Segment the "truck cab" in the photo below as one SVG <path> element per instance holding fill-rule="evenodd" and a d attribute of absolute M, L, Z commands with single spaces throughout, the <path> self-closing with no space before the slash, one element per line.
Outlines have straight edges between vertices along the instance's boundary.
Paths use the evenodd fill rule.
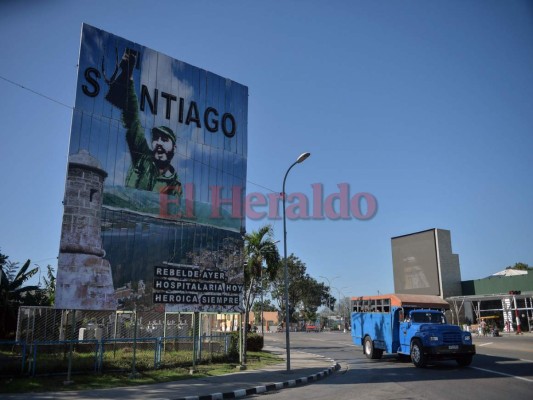
<path fill-rule="evenodd" d="M 470 364 L 475 353 L 475 347 L 472 343 L 472 337 L 470 333 L 462 331 L 457 325 L 448 325 L 445 315 L 441 311 L 426 309 L 411 310 L 405 319 L 399 323 L 400 345 L 398 352 L 400 354 L 409 355 L 414 365 L 418 367 L 423 367 L 431 359 L 455 359 L 460 366 L 466 366 Z"/>
<path fill-rule="evenodd" d="M 351 328 L 353 343 L 363 346 L 363 351 L 366 357 L 372 359 L 380 359 L 384 352 L 394 354 L 410 356 L 413 363 L 416 367 L 424 367 L 429 360 L 446 359 L 454 359 L 461 366 L 466 366 L 470 364 L 475 353 L 475 347 L 472 342 L 472 335 L 468 332 L 463 332 L 458 326 L 448 324 L 444 312 L 449 307 L 448 303 L 436 296 L 422 295 L 409 295 L 395 294 L 352 298 Z"/>

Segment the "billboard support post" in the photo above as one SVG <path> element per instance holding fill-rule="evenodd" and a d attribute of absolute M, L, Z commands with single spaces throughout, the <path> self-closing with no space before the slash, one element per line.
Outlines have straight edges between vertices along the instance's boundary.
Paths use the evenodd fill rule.
<path fill-rule="evenodd" d="M 67 379 L 68 380 L 64 381 L 64 385 L 69 385 L 73 383 L 71 379 L 72 363 L 73 349 L 73 345 L 75 334 L 75 310 L 71 310 L 72 315 L 71 330 L 71 336 L 69 346 L 69 353 L 68 364 L 67 375 Z"/>
<path fill-rule="evenodd" d="M 244 365 L 245 360 L 244 347 L 244 341 L 246 336 L 245 329 L 245 324 L 246 322 L 244 321 L 243 314 L 241 313 L 238 318 L 239 322 L 239 358 L 240 364 L 239 368 Z"/>
<path fill-rule="evenodd" d="M 190 374 L 194 374 L 197 370 L 196 365 L 199 340 L 200 340 L 199 325 L 199 312 L 194 312 L 193 316 L 192 327 L 192 366 L 190 370 Z"/>
<path fill-rule="evenodd" d="M 137 374 L 136 369 L 136 358 L 137 336 L 137 329 L 138 325 L 137 312 L 137 304 L 135 300 L 133 314 L 134 319 L 134 323 L 133 344 L 133 352 L 132 367 L 132 371 L 130 375 L 130 378 L 136 378 Z"/>

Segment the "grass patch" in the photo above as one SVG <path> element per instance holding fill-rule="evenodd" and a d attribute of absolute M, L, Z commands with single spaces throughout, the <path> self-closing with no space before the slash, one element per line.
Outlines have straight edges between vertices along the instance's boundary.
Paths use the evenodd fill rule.
<path fill-rule="evenodd" d="M 54 391 L 88 390 L 162 383 L 194 378 L 200 378 L 237 372 L 236 367 L 238 363 L 222 362 L 218 363 L 206 363 L 197 365 L 197 372 L 190 376 L 189 368 L 172 368 L 137 372 L 135 377 L 131 377 L 131 370 L 123 373 L 85 374 L 71 376 L 72 383 L 65 386 L 66 374 L 43 376 L 32 378 L 26 377 L 18 378 L 0 378 L 0 393 L 56 392 Z M 248 352 L 247 356 L 252 356 L 247 363 L 247 369 L 259 369 L 266 366 L 282 362 L 283 359 L 276 355 L 266 352 Z"/>

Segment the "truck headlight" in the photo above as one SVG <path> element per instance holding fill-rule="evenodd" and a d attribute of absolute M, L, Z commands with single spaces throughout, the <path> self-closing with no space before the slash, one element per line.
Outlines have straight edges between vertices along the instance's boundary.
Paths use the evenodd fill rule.
<path fill-rule="evenodd" d="M 430 341 L 437 341 L 440 339 L 436 336 L 430 336 Z"/>
<path fill-rule="evenodd" d="M 464 338 L 465 341 L 471 341 L 471 335 L 465 335 Z"/>

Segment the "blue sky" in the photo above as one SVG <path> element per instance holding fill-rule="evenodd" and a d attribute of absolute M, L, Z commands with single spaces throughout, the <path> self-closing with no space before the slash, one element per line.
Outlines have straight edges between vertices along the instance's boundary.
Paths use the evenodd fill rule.
<path fill-rule="evenodd" d="M 248 143 L 248 192 L 280 193 L 284 173 L 301 152 L 311 151 L 311 158 L 292 169 L 287 181 L 287 192 L 301 192 L 311 197 L 313 184 L 322 184 L 326 196 L 338 191 L 338 184 L 348 183 L 352 195 L 363 191 L 375 195 L 379 210 L 370 220 L 288 220 L 288 248 L 305 262 L 309 273 L 319 280 L 329 279 L 332 286 L 346 296 L 393 292 L 391 237 L 433 228 L 451 230 L 453 251 L 459 255 L 463 280 L 485 277 L 519 261 L 533 265 L 533 73 L 533 4 L 528 1 L 241 1 L 22 1 L 0 1 L 0 118 L 2 122 L 0 221 L 0 251 L 15 261 L 55 266 L 59 244 L 65 174 L 76 83 L 81 26 L 84 22 L 248 86 L 249 90 Z M 277 239 L 282 239 L 282 220 L 247 221 L 248 232 L 272 222 Z"/>

